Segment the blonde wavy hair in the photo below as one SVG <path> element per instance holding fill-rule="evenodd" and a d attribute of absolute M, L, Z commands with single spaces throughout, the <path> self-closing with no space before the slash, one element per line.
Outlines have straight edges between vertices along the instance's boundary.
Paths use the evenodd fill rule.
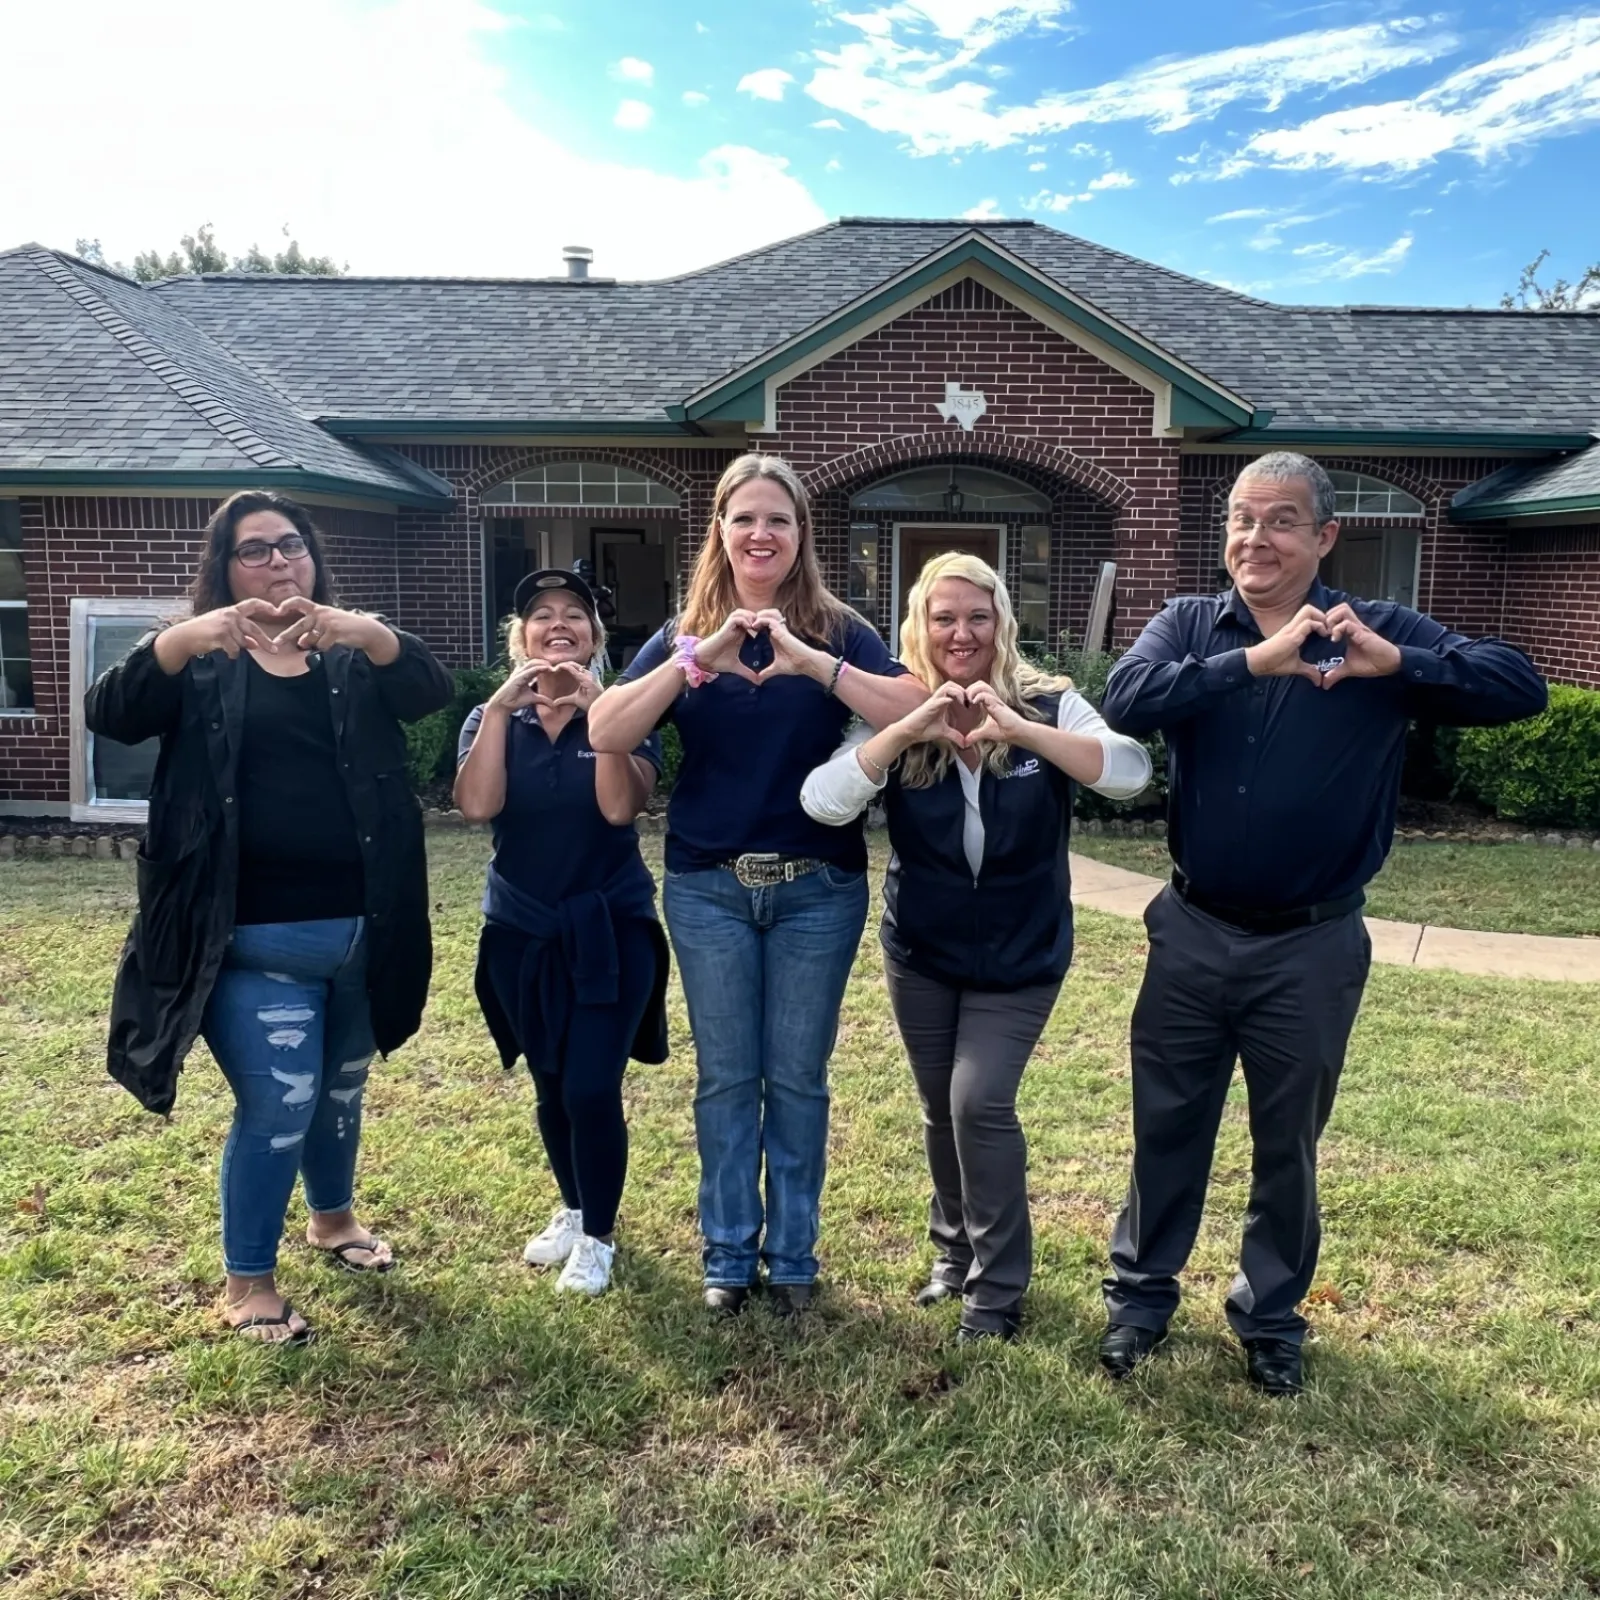
<path fill-rule="evenodd" d="M 710 523 L 693 570 L 676 631 L 689 636 L 705 637 L 720 628 L 730 612 L 740 607 L 732 570 L 721 534 L 728 500 L 740 487 L 761 477 L 780 484 L 794 505 L 798 538 L 797 558 L 776 593 L 773 606 L 782 611 L 792 632 L 815 643 L 839 643 L 846 623 L 857 614 L 824 586 L 817 561 L 811 510 L 805 489 L 797 473 L 781 456 L 751 452 L 732 461 L 717 484 Z"/>
<path fill-rule="evenodd" d="M 962 579 L 992 596 L 995 615 L 995 659 L 987 682 L 1008 707 L 1032 721 L 1046 721 L 1045 713 L 1032 702 L 1043 696 L 1063 693 L 1072 687 L 1071 678 L 1044 673 L 1020 656 L 1016 616 L 1004 581 L 985 561 L 967 552 L 948 552 L 928 559 L 910 590 L 901 631 L 901 662 L 933 691 L 948 679 L 934 664 L 930 647 L 928 618 L 934 587 L 943 579 Z M 943 741 L 914 745 L 901 760 L 901 783 L 908 788 L 929 787 L 945 778 L 954 758 L 952 745 Z M 1001 743 L 990 747 L 983 764 L 999 777 L 1011 771 L 1011 746 Z"/>
<path fill-rule="evenodd" d="M 505 627 L 506 654 L 509 660 L 508 677 L 529 659 L 525 642 L 525 628 L 527 615 L 542 597 L 542 593 L 536 595 L 522 613 L 512 613 L 507 619 Z M 568 590 L 544 591 L 566 595 L 582 606 L 588 620 L 592 636 L 590 671 L 599 677 L 599 663 L 603 662 L 607 635 L 603 624 L 593 608 L 586 605 L 575 591 Z"/>

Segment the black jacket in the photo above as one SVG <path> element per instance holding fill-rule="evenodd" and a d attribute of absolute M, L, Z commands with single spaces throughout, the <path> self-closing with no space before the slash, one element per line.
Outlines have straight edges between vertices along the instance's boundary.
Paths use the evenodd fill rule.
<path fill-rule="evenodd" d="M 129 744 L 160 738 L 145 839 L 137 859 L 138 907 L 117 970 L 110 1020 L 107 1071 L 150 1110 L 166 1115 L 174 1103 L 178 1075 L 192 1046 L 233 928 L 238 872 L 238 821 L 234 790 L 245 710 L 246 664 L 219 651 L 190 660 L 180 674 L 166 675 L 154 657 L 152 633 L 96 681 L 85 698 L 85 723 L 95 734 Z M 406 772 L 407 745 L 401 724 L 442 708 L 453 695 L 453 681 L 418 639 L 400 632 L 401 654 L 391 665 L 376 668 L 364 653 L 339 646 L 311 657 L 312 670 L 326 673 L 338 755 L 347 794 L 362 840 L 368 947 L 368 984 L 375 1041 L 385 1055 L 403 1043 L 418 1027 L 432 971 L 423 821 Z"/>
<path fill-rule="evenodd" d="M 1003 992 L 1062 979 L 1070 963 L 1074 943 L 1068 848 L 1075 784 L 1061 769 L 1024 749 L 1013 748 L 1010 773 L 1003 779 L 982 767 L 978 801 L 986 835 L 980 873 L 975 882 L 962 844 L 966 796 L 953 762 L 941 781 L 922 789 L 905 789 L 896 766 L 883 792 L 892 854 L 886 878 L 880 940 L 890 956 L 919 973 L 955 987 Z M 1053 724 L 1059 703 L 1052 695 L 1034 702 Z"/>

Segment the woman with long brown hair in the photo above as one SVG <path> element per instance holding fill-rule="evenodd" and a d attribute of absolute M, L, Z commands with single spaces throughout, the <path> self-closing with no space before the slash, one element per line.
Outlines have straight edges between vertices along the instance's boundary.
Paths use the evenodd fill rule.
<path fill-rule="evenodd" d="M 395 1264 L 390 1247 L 358 1222 L 352 1206 L 363 1097 L 372 1055 L 391 1052 L 417 1030 L 428 990 L 432 958 L 421 812 L 408 780 L 403 724 L 446 705 L 454 684 L 421 643 L 375 616 L 340 608 L 312 518 L 300 504 L 271 491 L 243 491 L 226 500 L 209 521 L 188 619 L 147 636 L 89 689 L 84 720 L 96 735 L 131 744 L 158 737 L 160 748 L 138 866 L 138 909 L 118 967 L 110 1020 L 108 1070 L 152 1111 L 170 1113 L 180 1071 L 197 1035 L 204 1037 L 235 1099 L 234 1119 L 220 1160 L 225 1322 L 246 1339 L 304 1344 L 312 1330 L 279 1291 L 274 1274 L 287 1208 L 298 1179 L 308 1202 L 307 1243 L 346 1270 L 383 1272 Z"/>
<path fill-rule="evenodd" d="M 951 552 L 928 561 L 909 595 L 901 645 L 906 664 L 936 688 L 928 701 L 879 733 L 860 732 L 807 779 L 801 798 L 817 821 L 850 827 L 875 796 L 884 797 L 892 850 L 881 933 L 890 998 L 923 1105 L 925 1149 L 933 1183 L 929 1232 L 939 1254 L 918 1305 L 962 1297 L 961 1339 L 1016 1336 L 1032 1267 L 1024 1137 L 1015 1108 L 1020 1079 L 1053 1007 L 1073 953 L 1068 842 L 1076 784 L 1119 798 L 1137 794 L 1150 781 L 1150 758 L 1136 740 L 1112 732 L 1066 678 L 1043 673 L 1020 656 L 1011 599 L 998 575 L 975 555 Z"/>
<path fill-rule="evenodd" d="M 737 458 L 723 474 L 682 615 L 655 636 L 590 712 L 590 740 L 598 752 L 628 753 L 664 721 L 676 722 L 684 754 L 668 810 L 664 907 L 684 986 L 697 1053 L 696 1131 L 702 1167 L 700 1202 L 706 1303 L 720 1316 L 740 1312 L 763 1267 L 775 1311 L 791 1316 L 811 1298 L 828 1125 L 827 1064 L 868 904 L 863 828 L 834 828 L 811 821 L 799 803 L 803 779 L 835 749 L 853 712 L 873 727 L 893 723 L 926 697 L 926 689 L 893 661 L 878 634 L 824 586 L 817 564 L 809 503 L 796 473 L 778 457 L 753 454 Z M 768 1204 L 762 1207 L 763 1156 Z"/>

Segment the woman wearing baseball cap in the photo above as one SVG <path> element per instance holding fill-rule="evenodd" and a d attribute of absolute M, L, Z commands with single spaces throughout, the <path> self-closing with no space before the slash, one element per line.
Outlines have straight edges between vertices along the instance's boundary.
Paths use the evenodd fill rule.
<path fill-rule="evenodd" d="M 661 765 L 659 740 L 651 735 L 629 753 L 597 754 L 589 740 L 587 713 L 602 689 L 593 663 L 602 657 L 605 636 L 592 590 L 576 573 L 547 569 L 528 574 L 517 586 L 507 640 L 513 669 L 492 699 L 469 714 L 460 736 L 455 802 L 468 820 L 493 822 L 494 853 L 488 869 L 476 980 L 477 998 L 506 1067 L 525 1056 L 535 1084 L 538 1124 L 563 1202 L 545 1229 L 528 1242 L 523 1256 L 531 1265 L 563 1266 L 557 1289 L 598 1295 L 609 1285 L 613 1262 L 615 1221 L 625 1180 L 628 1143 L 621 1087 L 627 1060 L 665 1061 L 667 945 L 654 911 L 654 882 L 640 855 L 634 819 L 644 807 Z"/>

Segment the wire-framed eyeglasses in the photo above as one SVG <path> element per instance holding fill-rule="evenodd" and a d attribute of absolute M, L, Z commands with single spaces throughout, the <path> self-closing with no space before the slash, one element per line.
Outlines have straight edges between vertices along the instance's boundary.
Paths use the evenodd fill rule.
<path fill-rule="evenodd" d="M 1262 519 L 1243 514 L 1229 515 L 1226 526 L 1230 533 L 1247 536 L 1257 531 L 1273 534 L 1287 534 L 1301 528 L 1318 526 L 1315 522 L 1283 515 Z"/>

